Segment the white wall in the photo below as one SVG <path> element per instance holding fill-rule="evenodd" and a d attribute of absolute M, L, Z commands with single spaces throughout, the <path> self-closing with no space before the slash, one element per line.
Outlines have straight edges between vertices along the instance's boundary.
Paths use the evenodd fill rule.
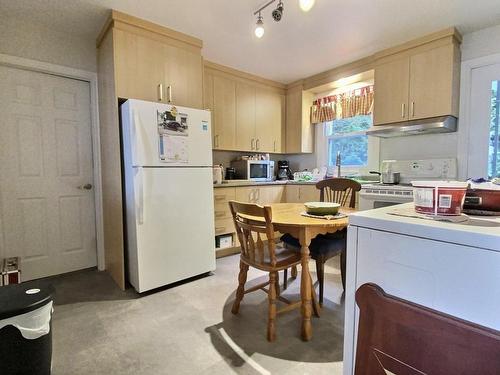
<path fill-rule="evenodd" d="M 35 24 L 31 22 L 26 22 L 20 19 L 8 18 L 0 15 L 0 53 L 42 61 L 64 66 L 95 72 L 97 69 L 96 57 L 95 38 L 78 36 L 73 35 L 69 32 L 59 32 L 42 25 Z"/>
<path fill-rule="evenodd" d="M 488 28 L 464 35 L 462 45 L 462 61 L 464 61 L 493 54 L 500 53 L 500 25 Z"/>

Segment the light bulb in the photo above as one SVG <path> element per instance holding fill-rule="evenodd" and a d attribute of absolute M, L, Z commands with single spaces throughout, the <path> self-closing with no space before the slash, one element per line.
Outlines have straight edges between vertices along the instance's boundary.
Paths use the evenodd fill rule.
<path fill-rule="evenodd" d="M 302 11 L 307 12 L 314 6 L 315 2 L 315 0 L 299 0 L 299 5 Z"/>
<path fill-rule="evenodd" d="M 255 31 L 254 32 L 257 38 L 262 38 L 262 37 L 264 34 L 264 29 L 262 17 L 259 15 L 256 25 Z"/>

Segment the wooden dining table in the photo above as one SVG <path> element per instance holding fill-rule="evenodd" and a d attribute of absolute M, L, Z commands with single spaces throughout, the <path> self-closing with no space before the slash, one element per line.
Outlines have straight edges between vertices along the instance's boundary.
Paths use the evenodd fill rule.
<path fill-rule="evenodd" d="M 309 250 L 309 246 L 311 242 L 317 235 L 331 233 L 344 229 L 348 226 L 348 217 L 343 217 L 331 220 L 307 217 L 302 215 L 305 211 L 304 203 L 276 203 L 270 205 L 272 209 L 272 223 L 275 230 L 283 234 L 288 233 L 299 240 L 301 247 L 301 285 L 300 289 L 301 299 L 301 312 L 302 318 L 301 335 L 303 340 L 308 341 L 312 338 L 312 329 L 311 318 L 313 310 L 312 300 L 313 288 L 308 265 L 310 257 Z M 341 207 L 340 212 L 348 215 L 356 211 L 353 209 Z"/>

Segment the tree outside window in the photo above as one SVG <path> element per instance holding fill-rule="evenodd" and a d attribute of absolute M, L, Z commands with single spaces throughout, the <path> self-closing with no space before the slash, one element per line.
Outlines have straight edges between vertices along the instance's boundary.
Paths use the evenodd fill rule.
<path fill-rule="evenodd" d="M 337 152 L 340 151 L 342 158 L 342 165 L 348 167 L 366 167 L 368 164 L 368 136 L 366 132 L 372 125 L 372 115 L 359 115 L 353 117 L 334 120 L 325 124 L 325 134 L 327 138 L 328 146 L 328 155 L 327 153 L 328 166 L 335 166 Z"/>
<path fill-rule="evenodd" d="M 499 120 L 500 102 L 499 81 L 492 81 L 491 94 L 491 114 L 489 140 L 488 174 L 489 178 L 500 177 L 500 145 L 499 126 L 500 128 Z"/>

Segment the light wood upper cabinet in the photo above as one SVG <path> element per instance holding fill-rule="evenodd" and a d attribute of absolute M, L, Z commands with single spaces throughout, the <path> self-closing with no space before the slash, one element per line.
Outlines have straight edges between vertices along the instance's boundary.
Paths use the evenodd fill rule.
<path fill-rule="evenodd" d="M 202 108 L 203 90 L 203 65 L 201 53 L 202 44 L 200 40 L 148 22 L 117 12 L 113 11 L 110 20 L 111 28 L 105 28 L 102 35 L 106 35 L 111 29 L 113 37 L 113 55 L 115 67 L 115 83 L 117 97 L 125 99 L 131 98 L 166 103 L 195 108 Z"/>
<path fill-rule="evenodd" d="M 285 128 L 286 140 L 285 153 L 310 153 L 314 152 L 314 126 L 310 121 L 310 108 L 313 102 L 313 94 L 303 90 L 301 85 L 297 85 L 287 90 L 286 99 L 286 124 Z"/>
<path fill-rule="evenodd" d="M 209 62 L 205 62 L 204 79 L 204 107 L 213 110 L 212 125 L 214 138 L 213 149 L 241 151 L 279 153 L 283 151 L 283 147 L 285 111 L 285 89 L 279 84 Z"/>
<path fill-rule="evenodd" d="M 253 151 L 256 150 L 256 137 L 255 124 L 256 118 L 255 114 L 256 106 L 256 91 L 255 86 L 241 82 L 236 82 L 236 133 L 235 148 L 238 150 L 249 150 Z"/>
<path fill-rule="evenodd" d="M 374 125 L 381 125 L 440 116 L 452 115 L 458 117 L 460 73 L 460 51 L 459 47 L 460 37 L 455 33 L 430 42 L 418 45 L 380 58 L 375 68 L 375 74 Z"/>
<path fill-rule="evenodd" d="M 235 82 L 225 77 L 214 75 L 213 78 L 213 122 L 212 127 L 213 131 L 214 143 L 216 149 L 229 150 L 235 149 L 236 127 L 236 86 Z"/>
<path fill-rule="evenodd" d="M 202 78 L 203 70 L 202 57 L 200 53 L 194 52 L 173 46 L 166 45 L 164 50 L 166 63 L 164 68 L 166 68 L 164 81 L 166 86 L 165 89 L 165 99 L 175 105 L 196 108 L 202 108 L 202 86 L 203 82 Z"/>
<path fill-rule="evenodd" d="M 255 112 L 256 124 L 256 137 L 257 139 L 256 150 L 262 152 L 274 152 L 278 153 L 282 152 L 282 134 L 284 131 L 284 112 L 285 108 L 284 95 L 276 92 L 261 88 L 258 88 L 256 92 L 256 107 Z"/>
<path fill-rule="evenodd" d="M 211 111 L 212 140 L 212 148 L 215 149 L 216 147 L 216 140 L 214 126 L 214 115 L 213 110 L 214 106 L 213 87 L 213 75 L 208 72 L 204 71 L 203 74 L 203 109 Z"/>
<path fill-rule="evenodd" d="M 127 99 L 129 98 L 140 99 L 150 101 L 158 101 L 159 97 L 159 86 L 165 79 L 165 45 L 161 42 L 126 31 L 118 29 L 113 31 L 115 55 L 115 68 L 116 92 L 118 97 Z"/>
<path fill-rule="evenodd" d="M 409 57 L 406 56 L 401 58 L 384 64 L 379 66 L 375 69 L 375 77 L 374 120 L 374 125 L 393 123 L 408 120 L 409 73 L 410 65 Z"/>
<path fill-rule="evenodd" d="M 458 51 L 453 44 L 450 44 L 412 55 L 410 59 L 409 109 L 409 120 L 416 119 L 426 118 L 451 114 L 458 117 L 458 90 L 460 58 Z"/>

